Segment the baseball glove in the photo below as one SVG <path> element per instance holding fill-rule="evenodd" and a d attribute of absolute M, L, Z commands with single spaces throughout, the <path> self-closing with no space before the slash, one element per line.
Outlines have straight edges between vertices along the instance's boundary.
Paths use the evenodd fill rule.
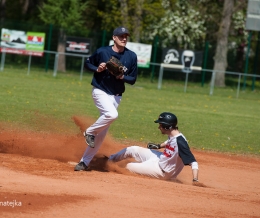
<path fill-rule="evenodd" d="M 149 142 L 147 145 L 147 148 L 150 149 L 160 149 L 161 148 L 160 144 L 157 144 Z"/>
<path fill-rule="evenodd" d="M 124 73 L 124 69 L 123 71 L 124 67 L 123 64 L 116 58 L 112 56 L 109 61 L 106 62 L 106 66 L 110 73 L 115 76 L 117 77 L 121 77 Z"/>

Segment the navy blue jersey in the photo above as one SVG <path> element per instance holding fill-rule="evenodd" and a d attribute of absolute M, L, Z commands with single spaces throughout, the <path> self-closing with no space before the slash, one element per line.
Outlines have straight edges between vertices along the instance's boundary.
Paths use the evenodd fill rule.
<path fill-rule="evenodd" d="M 119 96 L 123 94 L 125 90 L 125 82 L 132 85 L 136 82 L 138 72 L 137 63 L 137 57 L 135 53 L 129 49 L 125 48 L 123 52 L 119 53 L 113 51 L 112 46 L 107 46 L 97 49 L 85 62 L 85 67 L 90 71 L 94 72 L 93 78 L 91 84 L 97 88 L 102 90 L 108 94 L 113 95 L 119 95 Z M 97 69 L 100 63 L 104 62 L 106 63 L 112 56 L 113 56 L 120 60 L 124 67 L 124 79 L 118 79 L 107 70 L 101 72 L 97 72 Z"/>

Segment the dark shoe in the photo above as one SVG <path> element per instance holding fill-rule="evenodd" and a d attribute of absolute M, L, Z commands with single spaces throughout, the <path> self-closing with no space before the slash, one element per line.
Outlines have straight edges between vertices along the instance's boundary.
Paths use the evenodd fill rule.
<path fill-rule="evenodd" d="M 86 133 L 85 131 L 83 134 L 85 138 L 86 144 L 88 144 L 89 147 L 94 148 L 95 147 L 94 143 L 95 137 L 96 136 L 87 134 Z"/>
<path fill-rule="evenodd" d="M 74 171 L 89 171 L 88 165 L 87 167 L 86 164 L 83 162 L 80 162 L 75 166 Z"/>
<path fill-rule="evenodd" d="M 109 157 L 105 155 L 104 154 L 103 159 L 108 160 L 109 158 Z"/>

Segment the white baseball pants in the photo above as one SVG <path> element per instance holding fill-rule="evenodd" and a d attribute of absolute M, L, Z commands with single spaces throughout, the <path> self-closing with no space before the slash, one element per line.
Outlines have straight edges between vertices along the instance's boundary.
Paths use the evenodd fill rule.
<path fill-rule="evenodd" d="M 145 148 L 137 146 L 131 146 L 126 148 L 125 148 L 109 157 L 109 160 L 116 162 L 120 161 L 127 158 L 133 158 L 138 162 L 136 163 L 127 163 L 126 168 L 131 172 L 143 175 L 157 178 L 162 179 L 169 179 L 169 175 L 161 170 L 158 163 L 162 152 L 156 150 L 152 150 Z"/>
<path fill-rule="evenodd" d="M 118 116 L 118 112 L 117 109 L 121 101 L 122 96 L 118 96 L 110 95 L 101 90 L 94 87 L 93 86 L 92 93 L 92 97 L 96 106 L 99 110 L 100 112 L 100 116 L 96 121 L 96 122 L 89 127 L 86 131 L 87 134 L 94 135 L 95 137 L 95 146 L 96 147 L 92 148 L 88 146 L 87 147 L 85 151 L 81 160 L 82 161 L 88 166 L 90 162 L 98 151 L 106 135 L 111 123 L 115 120 L 116 120 Z"/>

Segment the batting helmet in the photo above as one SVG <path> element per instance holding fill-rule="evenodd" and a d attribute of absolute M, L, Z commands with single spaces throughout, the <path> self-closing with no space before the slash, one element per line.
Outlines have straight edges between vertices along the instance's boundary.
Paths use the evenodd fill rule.
<path fill-rule="evenodd" d="M 163 128 L 168 129 L 174 128 L 176 127 L 178 122 L 177 121 L 177 117 L 173 114 L 169 112 L 164 112 L 160 114 L 158 119 L 153 122 L 162 124 L 162 126 Z"/>

